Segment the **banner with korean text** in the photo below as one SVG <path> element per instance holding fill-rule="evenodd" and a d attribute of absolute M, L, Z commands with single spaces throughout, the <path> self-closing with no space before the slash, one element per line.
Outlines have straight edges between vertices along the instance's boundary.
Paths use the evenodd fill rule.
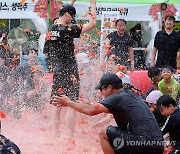
<path fill-rule="evenodd" d="M 38 0 L 33 0 L 35 1 L 29 0 L 28 0 L 25 2 L 21 4 L 20 1 L 21 0 L 0 0 L 0 19 L 26 19 L 37 18 L 37 16 L 38 16 L 36 12 L 33 12 L 35 4 L 36 4 Z"/>

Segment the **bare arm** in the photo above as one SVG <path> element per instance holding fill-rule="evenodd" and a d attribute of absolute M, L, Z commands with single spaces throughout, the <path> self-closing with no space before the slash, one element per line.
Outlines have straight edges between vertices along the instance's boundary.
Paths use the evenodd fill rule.
<path fill-rule="evenodd" d="M 134 68 L 134 52 L 132 47 L 129 47 L 128 51 L 129 49 L 129 57 L 131 64 L 131 68 Z"/>
<path fill-rule="evenodd" d="M 104 61 L 107 55 L 107 51 L 110 50 L 110 41 L 107 37 L 106 40 L 103 52 L 102 57 L 102 61 Z"/>
<path fill-rule="evenodd" d="M 96 27 L 96 0 L 90 0 L 91 8 L 91 10 L 90 15 L 91 15 L 88 23 L 84 24 L 82 29 L 81 33 L 84 33 L 89 31 Z"/>
<path fill-rule="evenodd" d="M 177 57 L 180 57 L 180 47 L 178 50 Z"/>
<path fill-rule="evenodd" d="M 152 64 L 150 65 L 155 66 L 155 59 L 157 51 L 158 50 L 154 47 L 153 46 L 152 57 Z"/>
<path fill-rule="evenodd" d="M 99 114 L 104 112 L 107 113 L 109 112 L 107 108 L 101 104 L 97 103 L 99 104 L 94 105 L 90 105 L 86 103 L 81 102 L 83 101 L 74 102 L 70 100 L 67 96 L 57 97 L 59 96 L 53 96 L 52 99 L 52 104 L 59 106 L 59 107 L 64 106 L 68 106 L 84 114 L 90 115 L 91 116 Z"/>
<path fill-rule="evenodd" d="M 72 6 L 76 0 L 71 0 L 70 3 Z"/>
<path fill-rule="evenodd" d="M 104 126 L 104 125 L 109 123 L 110 122 L 114 119 L 112 114 L 107 114 L 109 115 L 105 115 L 107 116 L 102 119 L 103 120 L 97 121 L 98 122 L 94 124 L 93 127 L 100 127 Z"/>

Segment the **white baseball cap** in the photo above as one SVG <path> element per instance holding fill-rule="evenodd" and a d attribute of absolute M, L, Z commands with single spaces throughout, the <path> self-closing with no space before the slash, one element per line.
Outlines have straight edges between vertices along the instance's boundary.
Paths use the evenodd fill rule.
<path fill-rule="evenodd" d="M 146 98 L 146 102 L 148 103 L 151 103 L 156 104 L 158 99 L 163 95 L 160 91 L 156 90 L 152 91 Z"/>

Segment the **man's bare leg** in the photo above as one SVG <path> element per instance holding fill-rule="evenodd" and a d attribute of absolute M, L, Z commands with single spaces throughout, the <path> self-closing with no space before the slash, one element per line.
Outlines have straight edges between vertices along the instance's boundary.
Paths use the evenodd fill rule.
<path fill-rule="evenodd" d="M 60 107 L 53 106 L 52 111 L 53 124 L 54 134 L 55 132 L 55 137 L 59 137 L 60 135 L 60 113 L 62 108 Z"/>
<path fill-rule="evenodd" d="M 108 138 L 106 134 L 106 129 L 105 128 L 101 130 L 99 135 L 100 141 L 101 146 L 104 153 L 105 154 L 115 154 L 113 149 L 110 144 L 108 140 Z"/>
<path fill-rule="evenodd" d="M 68 137 L 72 139 L 74 138 L 74 134 L 75 128 L 76 124 L 75 126 L 76 118 L 76 114 L 74 110 L 75 109 L 69 108 L 67 108 L 65 119 L 66 127 L 65 125 L 66 128 Z"/>

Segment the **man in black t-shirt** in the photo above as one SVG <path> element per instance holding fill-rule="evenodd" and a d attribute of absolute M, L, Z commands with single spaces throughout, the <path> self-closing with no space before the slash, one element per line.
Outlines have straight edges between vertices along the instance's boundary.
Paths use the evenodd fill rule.
<path fill-rule="evenodd" d="M 48 55 L 53 56 L 54 63 L 53 76 L 53 84 L 52 89 L 51 96 L 56 95 L 58 95 L 62 93 L 65 94 L 73 100 L 77 100 L 79 96 L 80 80 L 79 81 L 78 67 L 76 59 L 74 53 L 74 38 L 79 38 L 81 34 L 89 31 L 96 27 L 96 0 L 90 0 L 91 8 L 91 15 L 88 23 L 84 24 L 85 25 L 73 24 L 75 23 L 75 19 L 76 11 L 75 7 L 69 4 L 64 4 L 60 10 L 60 16 L 58 20 L 57 18 L 56 24 L 53 25 L 50 31 L 50 39 L 48 45 L 50 46 L 50 50 L 54 53 Z M 55 116 L 54 121 L 56 123 L 57 127 L 55 125 L 55 133 L 56 131 L 58 135 L 59 134 L 60 112 L 60 108 L 53 107 Z M 73 128 L 69 130 L 73 130 L 75 119 L 73 123 L 74 115 L 75 117 L 74 111 L 72 111 L 67 113 L 70 115 L 66 117 L 72 116 L 71 117 L 73 118 L 66 118 L 71 120 L 70 121 L 65 123 L 69 123 L 69 127 L 73 127 Z M 72 138 L 72 131 L 70 135 Z M 44 53 L 47 52 L 51 52 L 49 51 L 45 51 Z"/>
<path fill-rule="evenodd" d="M 168 95 L 164 95 L 160 97 L 157 102 L 157 108 L 160 110 L 161 114 L 167 117 L 167 119 L 164 125 L 161 129 L 161 130 L 164 135 L 168 133 L 169 133 L 170 146 L 173 146 L 173 149 L 170 150 L 168 154 L 180 154 L 180 109 L 178 105 L 174 99 L 170 96 Z"/>
<path fill-rule="evenodd" d="M 105 45 L 107 50 L 110 50 L 112 55 L 113 53 L 116 57 L 115 60 L 116 64 L 119 64 L 124 65 L 129 67 L 127 68 L 134 68 L 134 60 L 133 45 L 133 39 L 125 32 L 126 28 L 126 21 L 123 19 L 118 19 L 115 24 L 116 26 L 117 31 L 112 32 L 107 36 Z M 108 57 L 107 53 L 104 53 L 103 56 L 103 61 L 107 55 Z"/>
<path fill-rule="evenodd" d="M 95 6 L 96 2 L 95 0 L 91 0 L 90 2 L 92 7 L 91 12 L 92 15 L 88 23 L 84 25 L 74 24 L 74 18 L 76 13 L 76 9 L 72 5 L 68 4 L 63 5 L 60 11 L 60 17 L 56 20 L 56 24 L 53 25 L 50 31 L 50 39 L 48 44 L 49 48 L 50 51 L 45 50 L 44 53 L 48 52 L 52 52 L 54 53 L 49 56 L 53 56 L 54 62 L 54 72 L 53 80 L 52 95 L 56 95 L 59 88 L 62 88 L 64 93 L 70 97 L 71 99 L 76 100 L 79 96 L 79 78 L 77 64 L 76 59 L 74 53 L 74 38 L 79 38 L 81 34 L 89 31 L 93 29 L 96 25 Z"/>
<path fill-rule="evenodd" d="M 180 33 L 174 31 L 173 29 L 175 22 L 175 17 L 171 15 L 170 15 L 166 17 L 165 22 L 165 29 L 161 31 L 157 32 L 156 36 L 155 36 L 153 52 L 152 53 L 152 66 L 155 66 L 155 58 L 157 53 L 156 67 L 161 68 L 165 65 L 169 65 L 175 69 L 176 69 L 177 65 L 177 60 L 176 62 L 177 54 L 180 53 Z M 158 54 L 157 52 L 158 50 Z"/>
<path fill-rule="evenodd" d="M 100 140 L 102 148 L 104 153 L 111 154 L 115 153 L 118 154 L 122 153 L 125 154 L 161 154 L 163 150 L 163 140 L 161 132 L 159 127 L 152 113 L 144 102 L 141 97 L 132 92 L 128 90 L 124 90 L 122 87 L 122 80 L 115 74 L 111 73 L 107 73 L 102 76 L 100 81 L 96 88 L 96 89 L 100 89 L 105 99 L 101 102 L 94 105 L 90 105 L 80 100 L 76 104 L 72 101 L 66 96 L 60 96 L 62 97 L 54 96 L 51 102 L 55 105 L 60 106 L 68 106 L 82 113 L 93 116 L 102 113 L 112 113 L 114 117 L 118 127 L 110 126 L 105 130 L 103 129 L 100 133 Z"/>

